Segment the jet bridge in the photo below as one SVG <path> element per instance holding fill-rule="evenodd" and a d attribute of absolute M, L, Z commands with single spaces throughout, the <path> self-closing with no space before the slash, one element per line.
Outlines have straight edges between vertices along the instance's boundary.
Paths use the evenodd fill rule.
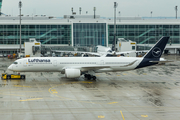
<path fill-rule="evenodd" d="M 118 38 L 117 42 L 116 47 L 117 52 L 126 52 L 128 53 L 123 56 L 130 57 L 136 57 L 137 56 L 136 53 L 137 50 L 136 47 L 137 49 L 136 42 L 129 40 L 127 40 L 123 38 Z"/>
<path fill-rule="evenodd" d="M 31 38 L 30 37 L 29 42 L 25 42 L 24 44 L 25 48 L 25 57 L 40 57 L 41 55 L 41 43 L 36 41 L 36 39 L 35 38 Z"/>

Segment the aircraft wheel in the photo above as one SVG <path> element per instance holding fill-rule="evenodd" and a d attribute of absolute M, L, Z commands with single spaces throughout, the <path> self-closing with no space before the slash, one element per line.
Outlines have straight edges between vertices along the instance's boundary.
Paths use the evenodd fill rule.
<path fill-rule="evenodd" d="M 87 78 L 89 80 L 91 80 L 91 75 L 88 75 Z"/>
<path fill-rule="evenodd" d="M 25 76 L 23 75 L 22 74 L 21 79 L 25 79 Z"/>
<path fill-rule="evenodd" d="M 84 77 L 87 78 L 88 76 L 88 74 L 84 74 Z"/>
<path fill-rule="evenodd" d="M 92 80 L 96 80 L 96 76 L 91 77 L 94 79 Z"/>
<path fill-rule="evenodd" d="M 11 77 L 9 76 L 7 76 L 7 79 L 11 79 Z"/>

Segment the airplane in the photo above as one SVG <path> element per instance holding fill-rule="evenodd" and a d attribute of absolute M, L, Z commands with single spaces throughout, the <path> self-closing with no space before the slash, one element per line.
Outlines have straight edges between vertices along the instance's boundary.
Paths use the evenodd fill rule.
<path fill-rule="evenodd" d="M 159 41 L 142 57 L 34 57 L 18 59 L 8 67 L 8 71 L 9 70 L 17 72 L 60 72 L 65 75 L 66 78 L 77 78 L 81 76 L 82 75 L 89 80 L 93 79 L 94 81 L 97 77 L 93 75 L 96 73 L 109 72 L 126 71 L 133 70 L 153 65 L 160 63 L 165 63 L 170 61 L 162 60 L 160 58 L 168 41 L 170 37 L 161 37 Z"/>
<path fill-rule="evenodd" d="M 110 47 L 100 46 L 102 45 L 98 45 L 96 46 L 97 52 L 91 52 L 77 51 L 68 51 L 56 50 L 52 50 L 52 52 L 61 53 L 71 53 L 76 54 L 77 53 L 82 54 L 82 58 L 83 57 L 87 55 L 93 55 L 97 56 L 104 57 L 108 54 L 114 54 L 114 53 L 111 49 Z"/>
<path fill-rule="evenodd" d="M 112 51 L 112 48 L 99 45 L 95 47 L 97 47 L 97 53 L 95 55 L 99 54 L 100 57 L 117 56 L 126 56 L 127 54 L 134 53 L 146 53 L 147 51 L 148 50 L 138 51 L 124 51 L 122 52 Z M 92 55 L 94 54 L 93 52 Z M 91 54 L 90 52 L 89 54 Z"/>
<path fill-rule="evenodd" d="M 88 55 L 93 55 L 101 57 L 116 56 L 120 56 L 118 55 L 122 56 L 126 56 L 124 55 L 132 53 L 137 53 L 148 52 L 146 51 L 130 51 L 118 52 L 112 51 L 110 47 L 100 46 L 102 45 L 97 45 L 96 48 L 97 48 L 97 52 L 91 52 L 77 51 L 66 51 L 56 50 L 52 50 L 53 54 L 54 52 L 59 53 L 69 53 L 76 54 L 77 53 L 82 54 L 82 57 L 86 57 Z"/>

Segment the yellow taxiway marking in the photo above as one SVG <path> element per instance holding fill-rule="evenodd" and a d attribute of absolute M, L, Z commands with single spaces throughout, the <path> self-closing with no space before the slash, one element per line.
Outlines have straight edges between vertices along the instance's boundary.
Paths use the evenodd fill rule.
<path fill-rule="evenodd" d="M 170 77 L 171 80 L 175 81 L 177 80 L 175 80 L 171 78 Z"/>
<path fill-rule="evenodd" d="M 26 87 L 30 88 L 32 86 L 28 86 L 18 85 L 13 85 L 16 87 Z"/>
<path fill-rule="evenodd" d="M 55 96 L 60 98 L 60 100 L 64 99 L 65 100 L 72 100 L 77 101 L 83 103 L 93 103 L 94 105 L 95 102 L 85 101 L 80 101 L 73 98 L 64 97 L 57 94 L 53 92 L 55 89 L 55 87 L 57 87 L 70 84 L 83 84 L 81 83 L 86 84 L 91 84 L 94 82 L 81 81 L 83 82 L 72 82 L 61 84 L 56 85 L 51 87 L 51 88 L 48 89 L 49 93 Z M 117 103 L 119 102 L 105 103 L 97 103 L 97 101 L 96 104 L 107 104 L 112 105 L 116 103 Z"/>
<path fill-rule="evenodd" d="M 105 118 L 105 116 L 98 116 L 98 118 Z"/>
<path fill-rule="evenodd" d="M 111 103 L 107 103 L 110 104 L 115 104 L 119 102 L 109 102 Z"/>
<path fill-rule="evenodd" d="M 123 73 L 123 75 L 128 75 L 125 73 Z"/>
<path fill-rule="evenodd" d="M 147 73 L 143 73 L 143 75 L 147 75 Z"/>
<path fill-rule="evenodd" d="M 116 75 L 119 76 L 121 75 Z"/>
<path fill-rule="evenodd" d="M 120 112 L 122 116 L 123 120 L 125 120 L 123 114 L 121 110 Z"/>
<path fill-rule="evenodd" d="M 58 93 L 55 89 L 51 89 L 52 92 L 54 93 Z"/>
<path fill-rule="evenodd" d="M 131 71 L 127 71 L 130 73 L 137 76 L 139 75 Z"/>
<path fill-rule="evenodd" d="M 33 98 L 35 99 L 31 99 L 19 100 L 20 101 L 28 101 L 35 100 L 44 99 L 42 98 Z"/>
<path fill-rule="evenodd" d="M 74 100 L 74 99 L 60 96 L 52 92 L 54 91 L 51 91 L 55 89 L 52 89 L 58 86 L 71 84 L 84 83 L 94 83 L 92 82 L 88 82 L 84 81 L 82 82 L 73 82 L 62 84 L 57 85 L 50 88 L 49 89 L 48 91 L 52 94 L 60 98 L 70 100 Z M 90 103 L 92 103 L 91 101 Z"/>
<path fill-rule="evenodd" d="M 94 83 L 92 82 L 84 81 L 81 83 Z"/>
<path fill-rule="evenodd" d="M 141 117 L 148 117 L 148 115 L 141 115 Z"/>

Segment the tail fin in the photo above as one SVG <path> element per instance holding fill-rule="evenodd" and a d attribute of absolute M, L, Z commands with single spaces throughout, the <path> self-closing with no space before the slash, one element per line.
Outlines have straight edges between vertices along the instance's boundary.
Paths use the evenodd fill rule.
<path fill-rule="evenodd" d="M 149 51 L 144 57 L 145 58 L 155 59 L 159 59 L 161 56 L 168 41 L 170 37 L 161 37 L 159 41 L 153 46 L 155 47 L 152 47 Z"/>
<path fill-rule="evenodd" d="M 154 45 L 155 46 L 151 48 L 148 53 L 144 56 L 142 61 L 140 63 L 136 68 L 136 69 L 139 68 L 140 68 L 153 65 L 158 64 L 158 60 L 159 61 L 161 56 L 168 41 L 170 37 L 161 37 L 159 41 Z"/>

